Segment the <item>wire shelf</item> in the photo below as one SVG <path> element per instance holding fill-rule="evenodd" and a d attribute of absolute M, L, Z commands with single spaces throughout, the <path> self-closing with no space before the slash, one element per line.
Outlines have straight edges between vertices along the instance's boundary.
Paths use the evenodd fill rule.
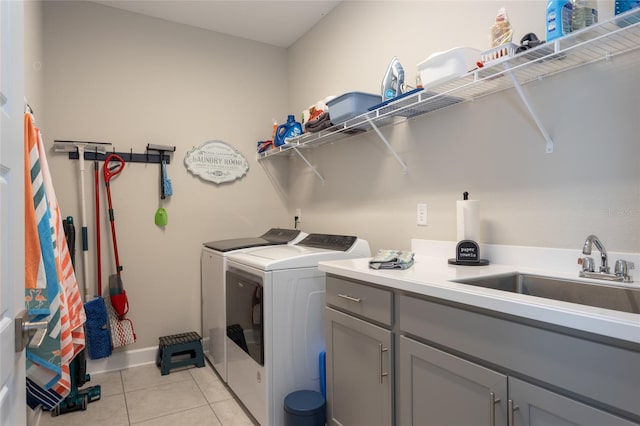
<path fill-rule="evenodd" d="M 306 133 L 301 136 L 291 139 L 284 145 L 258 154 L 258 160 L 290 152 L 294 149 L 320 146 L 326 142 L 333 142 L 393 123 L 422 115 L 521 85 L 582 66 L 640 49 L 640 9 L 632 9 L 609 20 L 583 29 L 515 55 L 491 62 L 488 66 L 474 70 L 455 80 L 441 84 L 402 98 L 340 124 L 316 133 Z"/>

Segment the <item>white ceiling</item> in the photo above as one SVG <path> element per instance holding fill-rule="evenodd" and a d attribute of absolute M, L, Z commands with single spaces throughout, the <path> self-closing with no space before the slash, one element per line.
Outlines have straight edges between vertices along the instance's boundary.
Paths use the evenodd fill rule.
<path fill-rule="evenodd" d="M 282 1 L 260 0 L 104 0 L 89 0 L 100 4 L 175 22 L 282 47 L 288 47 L 309 30 L 342 0 L 286 0 Z"/>

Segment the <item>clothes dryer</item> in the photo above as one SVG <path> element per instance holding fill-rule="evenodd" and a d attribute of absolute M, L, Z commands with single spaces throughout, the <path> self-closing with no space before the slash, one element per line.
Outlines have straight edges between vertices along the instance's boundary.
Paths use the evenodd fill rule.
<path fill-rule="evenodd" d="M 284 398 L 291 392 L 298 390 L 320 390 L 319 355 L 325 348 L 324 314 L 325 296 L 325 273 L 318 270 L 318 261 L 371 257 L 368 241 L 352 236 L 317 234 L 310 234 L 297 244 L 260 248 L 246 252 L 236 252 L 228 256 L 226 279 L 227 329 L 227 384 L 260 424 L 266 426 L 284 424 Z"/>
<path fill-rule="evenodd" d="M 292 244 L 303 239 L 307 234 L 299 230 L 272 228 L 260 237 L 240 238 L 212 241 L 204 243 L 201 254 L 201 293 L 202 315 L 201 322 L 204 353 L 223 380 L 227 382 L 226 363 L 226 325 L 225 302 L 225 281 L 226 259 L 232 253 L 245 250 L 250 250 L 260 247 L 275 245 Z"/>

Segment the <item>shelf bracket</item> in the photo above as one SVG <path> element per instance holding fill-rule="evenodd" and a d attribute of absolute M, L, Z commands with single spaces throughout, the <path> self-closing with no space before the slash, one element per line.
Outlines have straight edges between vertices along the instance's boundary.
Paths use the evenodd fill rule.
<path fill-rule="evenodd" d="M 398 162 L 402 167 L 402 174 L 407 174 L 408 170 L 407 166 L 399 156 L 376 125 L 367 114 L 367 120 L 378 136 L 386 146 L 389 151 L 391 152 Z"/>
<path fill-rule="evenodd" d="M 546 153 L 553 153 L 554 149 L 554 143 L 552 139 L 546 129 L 543 125 L 537 113 L 529 101 L 529 100 L 525 94 L 520 83 L 512 72 L 507 65 L 504 66 L 507 68 L 506 73 L 512 81 L 513 85 L 521 99 L 538 128 L 542 134 L 546 142 L 546 148 L 545 146 Z"/>
<path fill-rule="evenodd" d="M 311 164 L 304 156 L 295 145 L 291 147 L 296 153 L 306 164 L 315 174 L 321 181 L 324 185 L 325 181 L 325 180 L 322 175 L 318 172 L 316 168 L 311 165 Z"/>

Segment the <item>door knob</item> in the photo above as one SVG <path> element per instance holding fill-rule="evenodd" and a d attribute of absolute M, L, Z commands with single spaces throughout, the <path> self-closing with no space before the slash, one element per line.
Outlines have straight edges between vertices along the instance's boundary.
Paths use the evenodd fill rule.
<path fill-rule="evenodd" d="M 15 352 L 21 352 L 29 344 L 30 347 L 39 347 L 44 339 L 49 324 L 48 320 L 28 322 L 28 315 L 26 310 L 23 310 L 16 315 L 14 324 L 15 326 Z"/>

